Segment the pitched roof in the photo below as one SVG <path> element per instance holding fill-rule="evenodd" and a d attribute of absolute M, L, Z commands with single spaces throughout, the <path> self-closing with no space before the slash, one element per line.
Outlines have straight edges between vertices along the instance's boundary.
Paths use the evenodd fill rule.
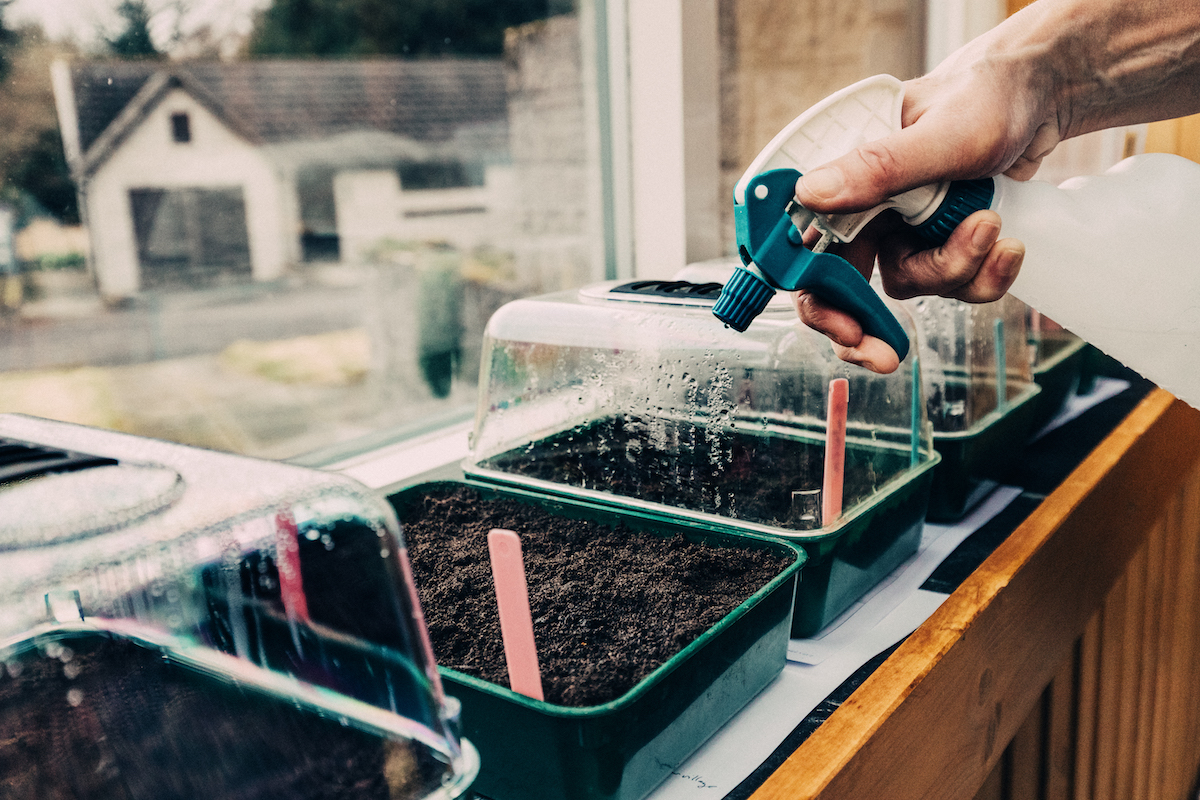
<path fill-rule="evenodd" d="M 375 130 L 423 142 L 448 141 L 462 127 L 507 121 L 507 105 L 503 64 L 499 59 L 340 61 L 270 60 L 236 62 L 197 62 L 177 64 L 157 62 L 76 62 L 69 67 L 78 119 L 79 144 L 88 161 L 105 158 L 92 147 L 112 147 L 140 117 L 135 105 L 149 108 L 170 86 L 182 86 L 248 140 L 267 144 L 321 139 L 354 131 Z"/>

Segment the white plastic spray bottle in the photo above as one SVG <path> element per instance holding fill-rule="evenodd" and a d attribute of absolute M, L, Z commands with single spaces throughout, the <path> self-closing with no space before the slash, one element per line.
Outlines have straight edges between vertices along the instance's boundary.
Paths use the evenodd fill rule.
<path fill-rule="evenodd" d="M 830 243 L 851 241 L 869 220 L 886 208 L 894 208 L 933 246 L 943 243 L 959 222 L 978 209 L 992 208 L 1002 217 L 1002 237 L 1014 237 L 1026 244 L 1026 257 L 1010 293 L 1193 406 L 1200 407 L 1200 165 L 1178 156 L 1145 153 L 1125 160 L 1100 176 L 1074 178 L 1057 187 L 1038 181 L 1018 182 L 1003 176 L 923 187 L 901 194 L 865 213 L 819 216 L 797 204 L 789 193 L 799 175 L 900 128 L 903 83 L 890 75 L 866 79 L 827 98 L 790 123 L 754 160 L 735 188 L 735 216 L 743 267 L 727 284 L 713 312 L 728 325 L 743 331 L 777 290 L 807 289 L 853 314 L 868 332 L 886 340 L 903 359 L 909 345 L 876 294 L 846 261 L 822 251 Z M 814 223 L 825 235 L 811 250 L 803 246 L 798 233 Z"/>

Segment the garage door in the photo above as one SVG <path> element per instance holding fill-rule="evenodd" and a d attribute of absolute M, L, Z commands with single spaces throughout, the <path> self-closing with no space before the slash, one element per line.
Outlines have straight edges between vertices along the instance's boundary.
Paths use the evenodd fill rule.
<path fill-rule="evenodd" d="M 245 207 L 241 187 L 230 188 L 134 189 L 130 192 L 142 288 L 205 286 L 250 280 L 251 267 Z"/>

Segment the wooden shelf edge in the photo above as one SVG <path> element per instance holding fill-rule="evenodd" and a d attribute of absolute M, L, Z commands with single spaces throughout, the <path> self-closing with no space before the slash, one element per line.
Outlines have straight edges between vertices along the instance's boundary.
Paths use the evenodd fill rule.
<path fill-rule="evenodd" d="M 753 800 L 776 800 L 818 797 L 954 797 L 983 783 L 1014 727 L 1024 716 L 1019 706 L 1032 703 L 1089 619 L 1149 529 L 1163 500 L 1180 486 L 1200 456 L 1200 413 L 1160 389 L 1149 394 L 994 553 L 753 795 Z M 923 725 L 934 725 L 936 741 L 922 742 Z M 1090 550 L 1103 531 L 1103 547 Z M 1109 532 L 1115 518 L 1125 521 Z M 1033 688 L 1019 690 L 1021 681 Z"/>

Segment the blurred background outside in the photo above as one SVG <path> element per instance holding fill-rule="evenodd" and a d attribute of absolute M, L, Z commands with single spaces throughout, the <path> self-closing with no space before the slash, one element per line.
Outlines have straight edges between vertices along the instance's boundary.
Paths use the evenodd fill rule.
<path fill-rule="evenodd" d="M 868 2 L 715 0 L 9 0 L 0 6 L 0 408 L 274 459 L 361 446 L 473 413 L 483 330 L 490 313 L 511 299 L 613 278 L 668 277 L 685 265 L 733 253 L 731 187 L 754 154 L 790 119 L 832 91 L 878 72 L 911 78 L 1014 9 L 997 0 L 872 0 Z M 1051 180 L 1099 169 L 1145 146 L 1145 129 L 1100 134 L 1056 153 L 1044 169 Z"/>

